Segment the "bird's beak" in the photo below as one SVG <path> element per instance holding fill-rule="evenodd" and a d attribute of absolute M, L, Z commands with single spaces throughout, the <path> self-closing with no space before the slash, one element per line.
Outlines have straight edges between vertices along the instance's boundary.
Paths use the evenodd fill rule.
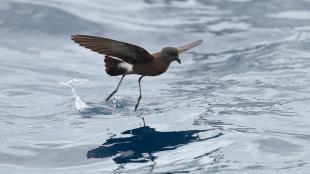
<path fill-rule="evenodd" d="M 181 61 L 179 57 L 178 56 L 175 60 L 180 64 L 181 64 Z"/>

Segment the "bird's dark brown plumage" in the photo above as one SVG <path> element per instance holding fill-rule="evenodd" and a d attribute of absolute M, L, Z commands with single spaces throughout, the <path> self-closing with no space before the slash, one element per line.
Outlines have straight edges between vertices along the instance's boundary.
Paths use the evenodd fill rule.
<path fill-rule="evenodd" d="M 176 61 L 180 63 L 179 54 L 184 52 L 188 50 L 201 44 L 203 40 L 198 40 L 182 46 L 180 47 L 166 47 L 159 52 L 151 54 L 143 48 L 136 45 L 123 42 L 101 37 L 85 35 L 73 35 L 72 40 L 80 45 L 98 53 L 106 55 L 104 60 L 107 74 L 112 76 L 123 75 L 115 90 L 108 96 L 107 100 L 114 95 L 117 91 L 123 79 L 126 75 L 133 74 L 137 74 L 142 76 L 139 79 L 139 87 L 140 95 L 136 104 L 135 109 L 136 110 L 139 104 L 142 97 L 141 91 L 141 87 L 140 80 L 145 76 L 155 76 L 159 75 L 163 73 L 168 69 L 171 62 Z"/>
<path fill-rule="evenodd" d="M 140 47 L 135 45 L 110 39 L 101 37 L 84 35 L 74 35 L 76 36 L 72 36 L 72 41 L 73 40 L 80 45 L 98 53 L 119 58 L 126 62 L 130 63 L 141 62 L 145 62 L 150 60 L 153 59 L 153 56 L 143 48 Z"/>

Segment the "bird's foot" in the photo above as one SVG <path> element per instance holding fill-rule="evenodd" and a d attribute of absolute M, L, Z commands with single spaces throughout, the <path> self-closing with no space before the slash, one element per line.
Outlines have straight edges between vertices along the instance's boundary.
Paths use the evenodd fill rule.
<path fill-rule="evenodd" d="M 135 106 L 135 111 L 136 111 L 139 105 L 140 101 L 142 97 L 143 96 L 139 96 L 137 103 Z"/>
<path fill-rule="evenodd" d="M 107 101 L 118 91 L 116 90 L 114 91 L 107 97 L 105 101 Z"/>

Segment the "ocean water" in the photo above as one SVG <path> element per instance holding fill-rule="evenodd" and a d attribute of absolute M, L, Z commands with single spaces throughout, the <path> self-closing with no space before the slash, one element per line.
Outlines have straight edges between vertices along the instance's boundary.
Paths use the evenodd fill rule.
<path fill-rule="evenodd" d="M 262 173 L 307 174 L 310 169 L 310 0 L 138 0 L 134 1 L 122 0 L 113 1 L 107 0 L 72 1 L 66 0 L 0 0 L 0 174 L 36 174 L 49 173 L 53 174 L 134 173 L 185 173 L 254 174 Z M 139 95 L 137 75 L 126 76 L 117 94 L 111 101 L 105 102 L 105 98 L 113 91 L 120 77 L 110 77 L 104 72 L 103 56 L 83 48 L 72 42 L 70 38 L 71 34 L 89 34 L 108 37 L 140 45 L 152 53 L 166 46 L 179 46 L 197 39 L 204 39 L 203 44 L 180 56 L 182 64 L 173 63 L 165 74 L 155 77 L 145 77 L 142 81 L 143 98 L 137 112 L 132 111 Z"/>

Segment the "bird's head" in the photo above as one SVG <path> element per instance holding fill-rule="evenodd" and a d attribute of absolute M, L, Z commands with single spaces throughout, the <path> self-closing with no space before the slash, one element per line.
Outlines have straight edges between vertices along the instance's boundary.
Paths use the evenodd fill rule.
<path fill-rule="evenodd" d="M 181 61 L 179 57 L 179 52 L 177 48 L 173 47 L 166 47 L 162 49 L 161 53 L 161 57 L 165 60 L 169 61 L 170 62 L 177 61 L 180 65 L 181 63 Z"/>

